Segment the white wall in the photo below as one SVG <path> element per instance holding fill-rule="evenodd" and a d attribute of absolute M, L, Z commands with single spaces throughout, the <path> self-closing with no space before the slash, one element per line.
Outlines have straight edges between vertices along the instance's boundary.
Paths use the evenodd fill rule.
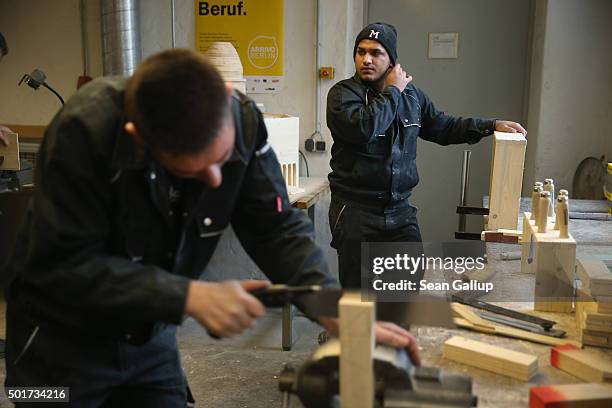
<path fill-rule="evenodd" d="M 284 13 L 284 82 L 280 92 L 276 94 L 257 94 L 249 95 L 256 101 L 264 104 L 267 112 L 282 113 L 300 117 L 300 146 L 304 147 L 304 141 L 316 131 L 315 114 L 315 106 L 317 75 L 315 67 L 316 20 L 315 9 L 317 0 L 285 0 Z M 328 145 L 327 153 L 309 153 L 302 148 L 309 162 L 310 174 L 316 176 L 326 176 L 329 171 L 331 137 L 325 123 L 325 102 L 327 93 L 335 81 L 345 78 L 353 73 L 353 62 L 351 54 L 354 38 L 363 25 L 363 0 L 319 0 L 322 13 L 320 40 L 321 47 L 320 62 L 321 66 L 330 65 L 336 67 L 336 80 L 322 82 L 320 114 L 321 132 Z M 170 1 L 166 0 L 141 1 L 141 23 L 143 58 L 163 49 L 170 48 L 172 39 Z M 195 48 L 195 8 L 193 0 L 175 0 L 175 29 L 176 47 Z M 305 167 L 301 166 L 301 173 L 305 176 Z"/>
<path fill-rule="evenodd" d="M 612 132 L 607 124 L 612 113 L 612 0 L 543 0 L 538 2 L 536 17 L 537 34 L 534 38 L 534 61 L 532 73 L 532 90 L 529 115 L 530 130 L 529 143 L 533 149 L 527 155 L 524 195 L 536 180 L 554 178 L 557 189 L 565 188 L 571 191 L 573 175 L 581 160 L 589 156 L 599 157 L 605 154 L 608 161 L 612 161 Z"/>

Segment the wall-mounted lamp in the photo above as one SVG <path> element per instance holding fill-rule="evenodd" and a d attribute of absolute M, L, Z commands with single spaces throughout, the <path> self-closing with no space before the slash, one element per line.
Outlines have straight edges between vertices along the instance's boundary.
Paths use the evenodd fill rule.
<path fill-rule="evenodd" d="M 34 69 L 30 74 L 24 74 L 24 75 L 19 82 L 18 85 L 20 85 L 24 82 L 34 90 L 38 90 L 41 85 L 49 90 L 58 97 L 62 104 L 64 104 L 64 100 L 58 92 L 56 91 L 45 82 L 46 76 L 44 72 L 38 69 Z"/>

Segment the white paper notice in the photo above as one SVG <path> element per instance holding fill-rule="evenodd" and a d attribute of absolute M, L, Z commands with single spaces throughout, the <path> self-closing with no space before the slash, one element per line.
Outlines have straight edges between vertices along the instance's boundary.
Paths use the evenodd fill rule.
<path fill-rule="evenodd" d="M 428 59 L 456 59 L 458 56 L 458 41 L 459 33 L 429 33 L 429 46 Z"/>

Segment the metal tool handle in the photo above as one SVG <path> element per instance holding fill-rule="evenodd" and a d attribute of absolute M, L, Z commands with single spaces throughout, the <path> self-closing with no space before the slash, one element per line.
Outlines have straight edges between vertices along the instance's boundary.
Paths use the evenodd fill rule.
<path fill-rule="evenodd" d="M 464 150 L 463 153 L 462 171 L 461 178 L 460 204 L 460 206 L 466 207 L 467 198 L 467 194 L 469 177 L 469 169 L 471 154 L 471 150 Z M 458 232 L 465 232 L 466 224 L 466 214 L 459 214 Z"/>

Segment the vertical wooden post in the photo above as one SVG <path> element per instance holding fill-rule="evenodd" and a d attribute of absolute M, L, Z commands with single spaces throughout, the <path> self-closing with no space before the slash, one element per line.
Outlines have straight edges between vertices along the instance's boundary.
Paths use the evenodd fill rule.
<path fill-rule="evenodd" d="M 490 230 L 507 229 L 516 229 L 519 212 L 524 160 L 527 140 L 521 133 L 510 133 L 494 132 L 489 195 L 490 195 L 489 212 L 486 229 Z"/>
<path fill-rule="evenodd" d="M 561 214 L 558 214 L 559 226 L 559 238 L 568 238 L 569 236 L 568 228 L 569 218 L 569 214 L 568 201 L 566 196 L 561 196 L 562 198 L 558 206 L 557 211 Z"/>
<path fill-rule="evenodd" d="M 531 220 L 535 220 L 537 224 L 537 220 L 539 213 L 538 209 L 539 203 L 540 192 L 543 191 L 541 187 L 537 185 L 538 183 L 535 184 L 532 193 L 532 202 L 531 200 L 532 205 Z"/>
<path fill-rule="evenodd" d="M 375 332 L 374 328 L 375 316 L 375 302 L 362 302 L 360 292 L 350 292 L 344 294 L 339 302 L 340 339 L 341 346 L 340 361 L 340 408 L 372 408 L 374 403 L 375 389 L 373 362 L 373 356 L 375 341 Z"/>
<path fill-rule="evenodd" d="M 548 216 L 550 201 L 549 196 L 551 194 L 547 191 L 542 191 L 539 198 L 538 211 L 539 213 L 537 217 L 537 221 L 538 233 L 543 233 L 547 232 Z"/>
<path fill-rule="evenodd" d="M 555 214 L 554 202 L 555 198 L 555 188 L 553 179 L 545 179 L 544 187 L 544 191 L 548 191 L 550 194 L 550 203 L 548 208 L 548 212 L 547 216 L 552 218 Z"/>

